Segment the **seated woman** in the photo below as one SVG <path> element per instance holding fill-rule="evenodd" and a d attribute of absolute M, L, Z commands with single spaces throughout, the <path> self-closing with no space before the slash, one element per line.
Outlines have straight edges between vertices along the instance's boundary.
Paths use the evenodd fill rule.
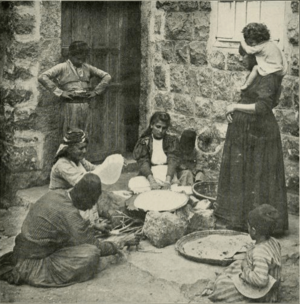
<path fill-rule="evenodd" d="M 195 182 L 204 180 L 204 176 L 201 161 L 201 154 L 196 144 L 196 131 L 187 129 L 189 130 L 184 130 L 181 136 L 180 141 L 180 149 L 182 154 L 181 163 L 179 167 L 178 174 L 179 184 L 183 186 L 192 186 Z"/>
<path fill-rule="evenodd" d="M 279 294 L 279 287 L 281 280 L 281 247 L 279 242 L 274 238 L 270 236 L 275 229 L 278 221 L 278 211 L 272 206 L 264 203 L 248 213 L 248 231 L 252 239 L 255 240 L 255 244 L 248 249 L 244 260 L 237 260 L 232 264 L 218 277 L 214 283 L 210 282 L 202 294 L 203 296 L 208 295 L 210 300 L 214 302 L 249 302 L 258 301 L 259 303 L 268 302 L 277 302 Z"/>
<path fill-rule="evenodd" d="M 97 273 L 100 258 L 109 255 L 121 254 L 120 249 L 124 246 L 138 245 L 140 239 L 132 237 L 124 243 L 101 242 L 95 237 L 87 222 L 83 220 L 78 210 L 87 210 L 96 204 L 101 192 L 101 180 L 96 174 L 88 173 L 69 191 L 60 189 L 48 192 L 37 201 L 30 209 L 23 223 L 21 232 L 16 238 L 13 251 L 2 257 L 0 261 L 1 274 L 0 279 L 16 285 L 25 284 L 42 287 L 61 287 L 89 280 Z"/>
<path fill-rule="evenodd" d="M 165 112 L 155 112 L 152 116 L 150 120 L 149 126 L 139 139 L 134 149 L 133 154 L 134 159 L 137 160 L 140 175 L 144 177 L 145 181 L 143 185 L 148 185 L 152 190 L 161 188 L 168 189 L 171 187 L 171 183 L 176 181 L 176 170 L 180 162 L 180 152 L 178 139 L 174 136 L 167 134 L 167 131 L 170 125 L 171 120 L 169 114 Z M 138 182 L 140 177 L 135 177 L 129 182 L 129 186 L 134 183 L 135 178 Z"/>
<path fill-rule="evenodd" d="M 109 179 L 107 175 L 110 175 L 110 179 L 116 181 L 120 176 L 123 165 L 123 157 L 120 155 L 114 155 L 106 158 L 110 160 L 112 159 L 117 161 L 113 164 L 106 161 L 102 164 L 97 166 L 90 163 L 83 157 L 85 157 L 88 141 L 86 134 L 81 129 L 74 128 L 67 131 L 63 139 L 63 143 L 60 145 L 55 158 L 55 163 L 52 168 L 50 176 L 50 183 L 49 190 L 64 189 L 70 189 L 88 172 L 92 172 L 98 175 L 101 179 L 102 183 L 106 183 Z M 96 204 L 92 209 L 85 212 L 80 212 L 83 218 L 90 220 L 91 224 L 93 224 L 97 222 L 99 218 Z M 111 174 L 109 168 L 114 171 L 112 175 Z M 101 175 L 101 169 L 103 174 Z M 104 173 L 107 176 L 103 176 Z"/>

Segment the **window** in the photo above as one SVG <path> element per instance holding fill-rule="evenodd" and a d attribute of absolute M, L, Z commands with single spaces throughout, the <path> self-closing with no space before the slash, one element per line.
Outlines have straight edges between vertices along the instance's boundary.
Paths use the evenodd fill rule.
<path fill-rule="evenodd" d="M 284 11 L 285 7 L 285 1 L 228 1 L 220 0 L 217 4 L 217 25 L 216 42 L 214 46 L 219 47 L 238 47 L 240 41 L 243 37 L 241 32 L 244 26 L 251 22 L 257 22 L 266 24 L 270 31 L 272 41 L 276 42 L 281 49 L 283 48 Z"/>

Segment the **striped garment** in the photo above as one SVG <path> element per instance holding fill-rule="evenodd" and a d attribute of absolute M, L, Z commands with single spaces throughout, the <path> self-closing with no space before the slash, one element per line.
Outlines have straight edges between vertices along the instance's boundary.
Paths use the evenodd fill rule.
<path fill-rule="evenodd" d="M 271 275 L 278 283 L 266 294 L 259 299 L 259 302 L 278 302 L 279 288 L 281 276 L 281 250 L 280 243 L 272 237 L 266 241 L 256 245 L 249 249 L 244 260 L 243 261 L 239 260 L 230 265 L 216 280 L 213 287 L 213 293 L 208 297 L 211 301 L 216 302 L 221 301 L 229 303 L 236 302 L 249 302 L 251 299 L 244 296 L 237 290 L 231 278 L 235 275 L 241 274 L 241 278 L 251 286 L 258 288 L 261 287 L 265 287 L 268 283 L 269 278 L 268 275 Z M 242 271 L 242 264 L 244 264 L 244 267 Z"/>

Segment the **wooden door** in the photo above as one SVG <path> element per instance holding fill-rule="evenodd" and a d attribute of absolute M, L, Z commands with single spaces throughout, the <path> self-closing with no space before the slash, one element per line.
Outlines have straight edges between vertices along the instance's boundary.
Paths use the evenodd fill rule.
<path fill-rule="evenodd" d="M 106 2 L 92 1 L 88 2 L 78 1 L 74 2 L 62 1 L 62 55 L 67 56 L 68 47 L 72 41 L 80 40 L 87 42 L 91 49 L 88 62 L 93 65 L 109 73 L 112 77 L 112 81 L 107 91 L 103 96 L 97 97 L 92 105 L 93 109 L 93 131 L 88 135 L 90 139 L 87 158 L 91 161 L 98 162 L 102 160 L 108 155 L 115 153 L 125 154 L 133 150 L 134 144 L 138 137 L 140 80 L 140 2 Z M 94 78 L 91 84 L 96 85 L 99 80 Z"/>

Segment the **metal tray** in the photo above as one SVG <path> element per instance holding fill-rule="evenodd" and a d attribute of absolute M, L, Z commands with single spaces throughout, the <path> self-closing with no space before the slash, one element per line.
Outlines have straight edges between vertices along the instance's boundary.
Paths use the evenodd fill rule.
<path fill-rule="evenodd" d="M 222 259 L 214 259 L 202 258 L 198 256 L 194 255 L 187 254 L 184 249 L 184 245 L 189 242 L 194 241 L 198 239 L 206 237 L 210 235 L 224 235 L 228 236 L 237 235 L 243 235 L 248 236 L 248 234 L 230 230 L 207 230 L 203 231 L 200 231 L 194 232 L 183 237 L 177 241 L 175 245 L 175 249 L 183 256 L 188 259 L 198 262 L 210 264 L 223 266 L 227 266 L 232 263 L 235 259 L 234 258 Z"/>

